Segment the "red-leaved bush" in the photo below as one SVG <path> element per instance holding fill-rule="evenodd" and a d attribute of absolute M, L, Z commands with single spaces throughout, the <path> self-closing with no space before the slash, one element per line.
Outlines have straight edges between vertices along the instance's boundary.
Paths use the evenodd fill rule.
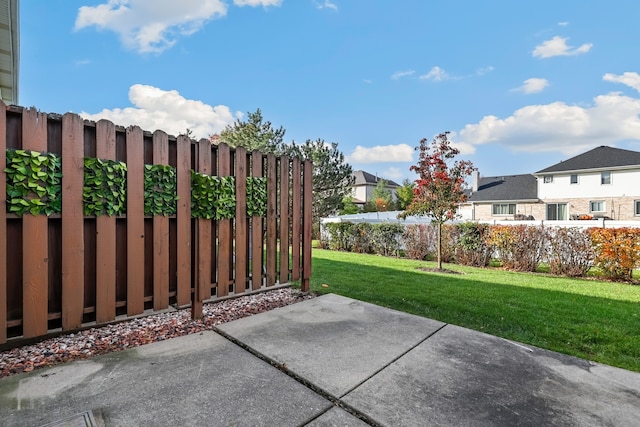
<path fill-rule="evenodd" d="M 616 280 L 628 280 L 632 279 L 633 269 L 640 267 L 640 228 L 591 228 L 587 230 L 595 255 L 594 263 L 603 273 L 606 277 Z"/>

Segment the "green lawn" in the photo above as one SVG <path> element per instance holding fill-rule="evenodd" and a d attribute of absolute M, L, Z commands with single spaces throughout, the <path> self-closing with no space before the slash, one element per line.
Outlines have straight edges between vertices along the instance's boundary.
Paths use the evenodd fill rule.
<path fill-rule="evenodd" d="M 494 269 L 483 269 L 454 265 L 444 266 L 462 274 L 446 274 L 421 271 L 419 267 L 435 267 L 435 263 L 314 249 L 311 290 L 320 293 L 334 293 L 499 336 L 513 340 L 623 368 L 640 372 L 640 286 L 620 283 L 558 277 L 541 274 L 517 273 Z"/>

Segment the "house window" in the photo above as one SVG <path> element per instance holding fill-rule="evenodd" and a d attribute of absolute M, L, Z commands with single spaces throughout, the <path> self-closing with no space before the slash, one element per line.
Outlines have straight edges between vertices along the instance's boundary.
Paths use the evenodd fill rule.
<path fill-rule="evenodd" d="M 543 181 L 545 183 L 553 183 L 553 175 L 546 175 L 548 176 L 544 176 Z"/>
<path fill-rule="evenodd" d="M 634 200 L 634 215 L 636 216 L 640 216 L 640 200 L 636 200 L 635 202 Z"/>
<path fill-rule="evenodd" d="M 568 216 L 567 215 L 567 203 L 552 203 L 547 205 L 547 220 L 567 220 Z"/>
<path fill-rule="evenodd" d="M 515 215 L 516 211 L 516 204 L 509 204 L 506 203 L 502 204 L 493 204 L 492 207 L 492 214 L 495 216 L 502 216 Z"/>
<path fill-rule="evenodd" d="M 605 212 L 605 201 L 591 201 L 590 204 L 590 212 Z"/>
<path fill-rule="evenodd" d="M 611 184 L 611 172 L 602 172 L 601 175 L 601 183 L 602 185 Z"/>
<path fill-rule="evenodd" d="M 572 174 L 570 177 L 570 184 L 577 184 L 578 182 L 578 175 L 576 174 Z"/>

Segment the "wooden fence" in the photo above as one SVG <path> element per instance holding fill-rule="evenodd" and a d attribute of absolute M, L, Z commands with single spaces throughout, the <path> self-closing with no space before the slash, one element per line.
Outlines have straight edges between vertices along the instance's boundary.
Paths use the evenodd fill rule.
<path fill-rule="evenodd" d="M 94 324 L 101 324 L 149 312 L 191 305 L 193 318 L 201 318 L 203 302 L 268 288 L 276 284 L 300 280 L 303 290 L 308 290 L 311 268 L 312 163 L 306 161 L 230 148 L 225 145 L 213 146 L 206 140 L 195 142 L 184 136 L 173 138 L 161 130 L 150 134 L 135 126 L 124 129 L 108 121 L 88 122 L 73 114 L 49 115 L 30 109 L 7 107 L 0 102 L 0 345 L 9 339 L 38 337 L 55 330 L 72 330 Z M 62 214 L 20 216 L 7 212 L 7 175 L 5 171 L 7 149 L 20 149 L 58 154 L 62 160 Z M 83 208 L 84 157 L 121 161 L 127 164 L 126 215 L 85 216 Z M 208 175 L 235 176 L 236 212 L 235 219 L 212 220 L 191 218 L 191 170 Z M 144 214 L 144 164 L 170 165 L 176 169 L 178 202 L 176 215 L 151 217 Z M 265 177 L 267 182 L 267 212 L 265 217 L 247 217 L 246 190 L 248 176 Z"/>

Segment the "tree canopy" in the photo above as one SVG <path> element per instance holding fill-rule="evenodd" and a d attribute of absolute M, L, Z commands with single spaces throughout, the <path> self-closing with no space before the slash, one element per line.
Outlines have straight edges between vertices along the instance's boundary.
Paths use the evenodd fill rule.
<path fill-rule="evenodd" d="M 352 175 L 352 167 L 345 162 L 344 155 L 338 148 L 338 144 L 334 142 L 328 143 L 321 139 L 308 140 L 303 144 L 292 143 L 283 147 L 283 153 L 292 156 L 296 156 L 313 161 L 313 189 L 314 193 L 313 214 L 314 223 L 318 228 L 320 219 L 337 213 L 341 209 L 343 199 L 351 195 L 354 179 Z"/>
<path fill-rule="evenodd" d="M 398 210 L 404 210 L 410 205 L 413 200 L 414 196 L 415 183 L 410 181 L 409 179 L 405 178 L 401 186 L 397 188 L 396 193 L 398 204 Z"/>
<path fill-rule="evenodd" d="M 262 111 L 258 108 L 254 113 L 248 112 L 246 120 L 241 119 L 237 119 L 233 125 L 228 125 L 221 133 L 218 138 L 209 138 L 216 139 L 217 143 L 223 142 L 234 148 L 240 146 L 244 147 L 249 151 L 259 150 L 264 153 L 273 153 L 278 154 L 283 143 L 283 139 L 286 131 L 282 126 L 275 130 L 270 121 L 263 121 Z"/>
<path fill-rule="evenodd" d="M 418 163 L 409 168 L 419 174 L 414 192 L 414 199 L 404 212 L 402 216 L 415 215 L 427 215 L 437 227 L 438 233 L 437 255 L 438 261 L 438 268 L 442 270 L 442 259 L 441 255 L 442 243 L 442 224 L 455 218 L 457 210 L 460 204 L 466 201 L 465 184 L 465 178 L 471 175 L 473 170 L 473 162 L 460 160 L 453 160 L 459 153 L 458 149 L 451 146 L 448 136 L 449 132 L 445 132 L 436 136 L 430 145 L 425 137 L 416 149 L 420 151 Z"/>

